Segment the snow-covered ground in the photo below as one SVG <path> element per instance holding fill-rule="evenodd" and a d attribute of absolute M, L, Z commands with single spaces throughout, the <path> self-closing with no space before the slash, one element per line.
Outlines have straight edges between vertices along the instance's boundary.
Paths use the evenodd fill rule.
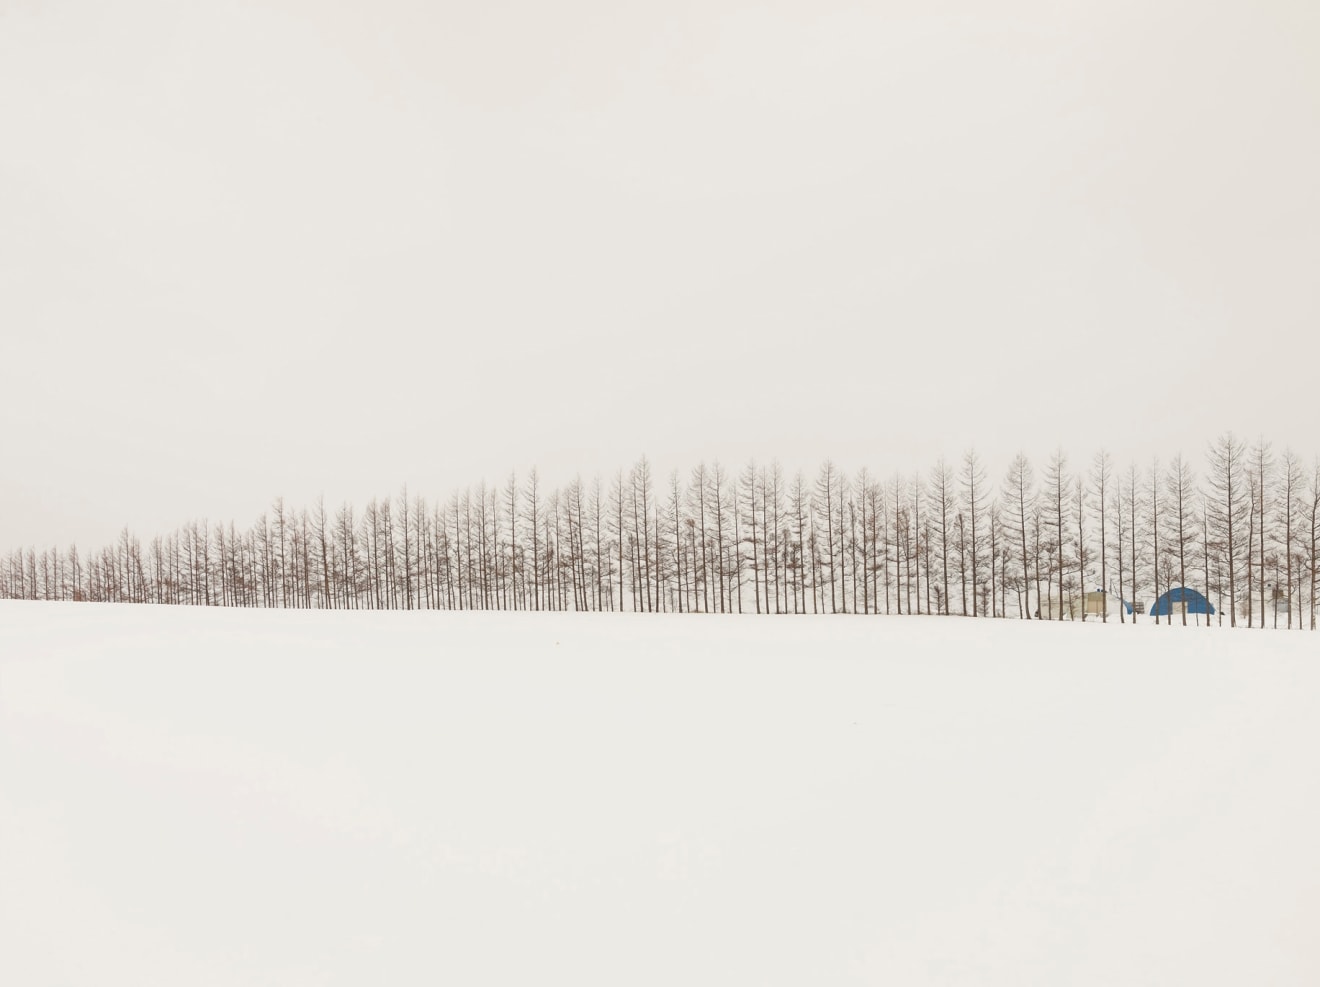
<path fill-rule="evenodd" d="M 1297 632 L 899 618 L 267 612 L 0 603 L 0 983 L 17 985 L 184 985 L 639 984 L 1308 985 L 1320 983 L 1320 636 Z"/>

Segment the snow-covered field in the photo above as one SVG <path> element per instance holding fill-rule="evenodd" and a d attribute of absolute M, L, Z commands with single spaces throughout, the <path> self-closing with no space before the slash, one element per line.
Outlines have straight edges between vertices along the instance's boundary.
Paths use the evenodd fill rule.
<path fill-rule="evenodd" d="M 0 983 L 16 985 L 186 985 L 639 984 L 1306 985 L 1320 983 L 1320 636 L 1304 633 L 897 618 L 267 612 L 0 603 Z"/>

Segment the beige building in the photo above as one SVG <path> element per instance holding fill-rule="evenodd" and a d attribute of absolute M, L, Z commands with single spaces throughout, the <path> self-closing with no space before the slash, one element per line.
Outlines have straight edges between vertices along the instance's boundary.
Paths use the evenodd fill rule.
<path fill-rule="evenodd" d="M 1133 609 L 1114 594 L 1097 590 L 1079 594 L 1065 592 L 1062 613 L 1063 619 L 1081 620 L 1084 612 L 1087 619 L 1104 616 L 1106 610 L 1111 617 L 1118 617 L 1121 607 L 1125 607 L 1129 615 L 1133 613 Z M 1059 601 L 1056 593 L 1040 607 L 1039 614 L 1044 619 L 1058 619 L 1060 612 Z"/>

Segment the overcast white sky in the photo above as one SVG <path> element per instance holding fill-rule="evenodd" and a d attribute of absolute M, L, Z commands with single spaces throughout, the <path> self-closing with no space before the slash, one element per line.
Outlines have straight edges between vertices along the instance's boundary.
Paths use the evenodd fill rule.
<path fill-rule="evenodd" d="M 627 465 L 646 451 L 660 471 L 713 457 L 909 470 L 976 444 L 998 473 L 1017 448 L 1041 458 L 1059 443 L 1082 461 L 1104 444 L 1121 459 L 1201 451 L 1206 438 L 1226 429 L 1320 451 L 1315 375 L 1320 350 L 1320 5 L 1310 0 L 825 2 L 293 0 L 234 2 L 0 0 L 0 546 L 101 543 L 127 524 L 145 538 L 195 516 L 248 523 L 280 493 L 296 505 L 393 493 L 404 482 L 429 497 L 537 464 L 550 482 Z"/>

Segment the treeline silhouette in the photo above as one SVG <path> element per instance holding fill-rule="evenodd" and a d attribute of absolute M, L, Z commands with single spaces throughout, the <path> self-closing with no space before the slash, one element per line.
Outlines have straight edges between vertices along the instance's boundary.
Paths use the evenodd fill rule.
<path fill-rule="evenodd" d="M 1175 587 L 1193 587 L 1213 602 L 1215 617 L 1175 608 L 1165 622 L 1316 629 L 1320 494 L 1320 458 L 1306 465 L 1290 450 L 1276 456 L 1266 440 L 1249 445 L 1227 433 L 1208 445 L 1200 479 L 1183 456 L 1117 469 L 1107 451 L 1075 470 L 1061 449 L 1050 455 L 1039 474 L 1021 453 L 994 479 L 974 449 L 953 466 L 941 459 L 925 472 L 882 478 L 864 469 L 849 476 L 827 460 L 813 477 L 751 462 L 733 474 L 717 462 L 670 475 L 657 487 L 646 458 L 613 475 L 546 491 L 534 470 L 493 487 L 482 482 L 435 501 L 403 491 L 363 506 L 291 508 L 281 499 L 248 527 L 196 521 L 144 543 L 126 528 L 115 543 L 85 554 L 76 547 L 14 550 L 0 561 L 0 598 L 250 607 L 783 613 L 942 614 L 993 617 L 1135 621 L 1149 600 Z"/>

